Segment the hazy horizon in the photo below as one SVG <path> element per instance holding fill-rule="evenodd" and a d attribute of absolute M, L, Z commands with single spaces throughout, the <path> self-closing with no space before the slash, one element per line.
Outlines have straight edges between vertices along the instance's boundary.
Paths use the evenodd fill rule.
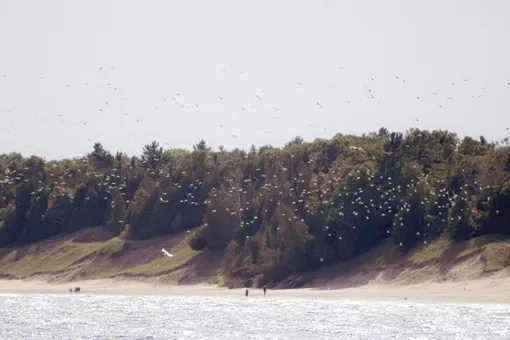
<path fill-rule="evenodd" d="M 490 140 L 501 140 L 510 135 L 510 50 L 504 43 L 510 24 L 506 17 L 510 10 L 509 1 L 404 1 L 260 1 L 256 2 L 222 1 L 145 1 L 74 1 L 54 0 L 45 2 L 4 0 L 0 2 L 0 35 L 3 51 L 0 55 L 0 153 L 18 152 L 52 159 L 77 157 L 90 152 L 95 142 L 101 142 L 106 149 L 139 156 L 144 145 L 156 139 L 165 148 L 191 148 L 202 137 L 213 148 L 223 145 L 228 149 L 272 144 L 279 147 L 298 134 L 308 141 L 318 138 L 329 138 L 337 134 L 359 134 L 376 131 L 381 127 L 403 132 L 409 128 L 450 130 L 460 135 L 483 136 Z"/>

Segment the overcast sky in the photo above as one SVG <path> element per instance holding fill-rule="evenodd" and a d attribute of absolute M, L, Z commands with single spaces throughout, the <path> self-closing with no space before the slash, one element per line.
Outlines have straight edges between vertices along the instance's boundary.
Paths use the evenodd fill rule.
<path fill-rule="evenodd" d="M 341 1 L 267 0 L 248 1 L 234 0 L 140 1 L 0 0 L 0 153 L 16 152 L 39 155 L 48 159 L 79 156 L 91 151 L 94 142 L 98 141 L 111 151 L 121 150 L 131 155 L 140 155 L 143 145 L 155 139 L 167 147 L 191 148 L 201 137 L 216 149 L 220 144 L 230 148 L 269 144 L 279 146 L 298 134 L 310 141 L 317 137 L 328 138 L 339 132 L 358 134 L 377 130 L 381 126 L 401 132 L 411 127 L 452 130 L 460 135 L 485 136 L 492 140 L 500 140 L 509 134 L 510 111 L 510 47 L 508 40 L 510 29 L 510 0 L 363 0 Z"/>

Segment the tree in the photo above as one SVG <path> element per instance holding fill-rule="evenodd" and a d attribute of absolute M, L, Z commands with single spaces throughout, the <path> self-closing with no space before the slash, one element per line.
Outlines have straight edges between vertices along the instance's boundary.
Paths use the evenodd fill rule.
<path fill-rule="evenodd" d="M 107 151 L 106 151 L 101 143 L 95 143 L 93 147 L 93 151 L 89 156 L 92 160 L 98 167 L 102 169 L 109 168 L 113 165 L 113 156 Z"/>
<path fill-rule="evenodd" d="M 406 251 L 416 244 L 418 240 L 423 239 L 426 233 L 426 226 L 427 222 L 426 217 L 428 195 L 426 185 L 422 183 L 417 183 L 411 187 L 407 194 L 394 219 L 393 230 L 393 235 L 395 243 L 398 245 L 400 250 Z"/>
<path fill-rule="evenodd" d="M 473 235 L 474 231 L 473 221 L 471 215 L 472 210 L 473 208 L 469 202 L 467 191 L 462 190 L 460 195 L 455 197 L 455 202 L 451 211 L 449 218 L 449 226 L 448 231 L 450 235 L 454 240 L 458 241 L 467 240 Z"/>
<path fill-rule="evenodd" d="M 125 202 L 121 194 L 122 193 L 117 192 L 114 199 L 114 203 L 113 207 L 111 211 L 110 220 L 108 221 L 108 225 L 110 229 L 114 235 L 119 235 L 124 229 L 125 224 L 126 211 Z"/>
<path fill-rule="evenodd" d="M 148 144 L 144 147 L 142 155 L 142 163 L 147 165 L 152 170 L 156 171 L 158 167 L 158 164 L 163 161 L 163 151 L 162 147 L 160 147 L 159 143 L 155 141 L 154 141 L 150 144 Z"/>
<path fill-rule="evenodd" d="M 48 195 L 45 193 L 43 193 L 37 197 L 32 205 L 29 210 L 27 216 L 27 220 L 20 240 L 24 243 L 31 243 L 46 238 L 47 228 L 45 224 L 45 213 L 48 207 Z"/>
<path fill-rule="evenodd" d="M 192 147 L 196 151 L 211 151 L 211 147 L 208 147 L 206 141 L 204 139 L 200 139 L 200 141 Z"/>
<path fill-rule="evenodd" d="M 510 147 L 507 142 L 489 142 L 484 137 L 459 139 L 449 131 L 411 129 L 403 133 L 381 129 L 358 136 L 337 134 L 331 139 L 318 139 L 308 142 L 297 136 L 282 149 L 267 145 L 257 148 L 213 151 L 202 139 L 190 150 L 173 148 L 165 150 L 155 141 L 145 146 L 141 155 L 129 158 L 120 152 L 111 155 L 99 142 L 95 144 L 92 152 L 85 157 L 47 162 L 35 156 L 26 158 L 16 153 L 0 155 L 0 246 L 8 246 L 37 241 L 66 232 L 75 232 L 87 227 L 104 226 L 128 239 L 139 240 L 189 231 L 188 245 L 199 251 L 215 252 L 223 258 L 223 270 L 232 284 L 254 280 L 256 285 L 279 281 L 288 274 L 319 268 L 325 264 L 346 261 L 374 248 L 388 237 L 403 251 L 440 235 L 459 241 L 490 233 L 510 233 Z"/>

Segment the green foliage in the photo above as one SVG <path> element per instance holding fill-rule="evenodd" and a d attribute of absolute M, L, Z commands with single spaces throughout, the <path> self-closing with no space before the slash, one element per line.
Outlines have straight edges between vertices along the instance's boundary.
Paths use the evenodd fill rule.
<path fill-rule="evenodd" d="M 140 157 L 129 157 L 120 152 L 110 153 L 99 143 L 94 144 L 92 152 L 82 158 L 47 162 L 35 156 L 26 159 L 15 153 L 0 156 L 0 246 L 31 243 L 53 236 L 104 224 L 116 235 L 139 240 L 177 233 L 183 230 L 192 232 L 186 243 L 194 250 L 214 252 L 222 251 L 223 278 L 246 282 L 253 279 L 256 285 L 279 281 L 289 274 L 317 268 L 325 264 L 351 259 L 371 249 L 389 237 L 402 252 L 440 235 L 459 241 L 490 233 L 510 233 L 510 196 L 509 147 L 468 137 L 459 142 L 456 135 L 447 131 L 426 131 L 411 129 L 404 134 L 381 128 L 378 132 L 359 136 L 338 134 L 329 140 L 318 139 L 310 143 L 297 136 L 280 149 L 270 146 L 228 151 L 223 148 L 215 151 L 202 139 L 190 151 L 179 149 L 165 150 L 155 141 L 145 146 Z"/>
<path fill-rule="evenodd" d="M 111 216 L 109 222 L 108 220 L 108 225 L 110 229 L 114 235 L 119 235 L 123 230 L 125 225 L 125 221 L 123 220 L 126 216 L 125 202 L 121 194 L 122 193 L 117 192 L 115 199 L 112 203 L 112 209 L 110 214 Z"/>

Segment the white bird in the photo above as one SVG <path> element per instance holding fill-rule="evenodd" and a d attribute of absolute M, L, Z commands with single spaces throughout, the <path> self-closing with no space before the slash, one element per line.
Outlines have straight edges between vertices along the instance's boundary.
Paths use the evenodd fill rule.
<path fill-rule="evenodd" d="M 351 151 L 352 150 L 355 150 L 365 152 L 364 149 L 363 149 L 360 147 L 354 146 L 350 146 Z"/>
<path fill-rule="evenodd" d="M 163 248 L 161 248 L 161 250 L 165 255 L 169 257 L 173 257 L 174 255 L 169 253 L 168 251 Z"/>

